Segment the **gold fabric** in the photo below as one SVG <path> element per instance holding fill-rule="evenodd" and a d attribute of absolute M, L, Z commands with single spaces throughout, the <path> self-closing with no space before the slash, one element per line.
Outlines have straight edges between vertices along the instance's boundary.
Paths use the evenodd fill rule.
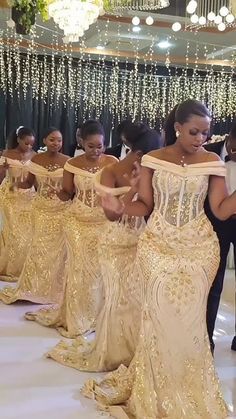
<path fill-rule="evenodd" d="M 99 204 L 99 200 L 94 188 L 94 179 L 95 173 L 77 168 L 67 162 L 65 166 L 66 170 L 74 174 L 74 181 L 76 190 L 76 194 L 64 220 L 64 229 L 67 251 L 66 278 L 64 292 L 62 301 L 57 305 L 50 308 L 42 309 L 35 313 L 30 313 L 26 315 L 27 319 L 36 321 L 46 326 L 52 326 L 57 328 L 61 334 L 67 337 L 74 337 L 94 330 L 97 316 L 100 310 L 103 299 L 103 288 L 101 278 L 101 271 L 98 258 L 98 241 L 106 220 L 102 209 Z"/>
<path fill-rule="evenodd" d="M 15 189 L 11 190 L 12 185 L 18 181 L 22 181 L 27 177 L 29 161 L 25 162 L 21 162 L 17 160 L 13 160 L 8 158 L 0 158 L 0 165 L 5 163 L 5 159 L 9 166 L 6 177 L 3 181 L 0 187 L 0 209 L 1 213 L 0 242 L 0 280 L 10 282 L 18 281 L 17 280 L 22 270 L 31 241 L 32 233 L 31 213 L 32 209 L 32 199 L 34 195 L 34 189 L 27 190 Z"/>
<path fill-rule="evenodd" d="M 138 238 L 146 223 L 141 219 L 133 217 L 124 217 L 121 221 L 113 223 L 107 222 L 99 239 L 99 260 L 101 265 L 102 277 L 104 286 L 105 300 L 101 311 L 98 317 L 95 333 L 96 337 L 94 342 L 89 342 L 83 337 L 75 339 L 73 343 L 69 343 L 61 341 L 56 347 L 49 351 L 48 356 L 63 364 L 80 370 L 89 371 L 108 371 L 113 370 L 118 367 L 121 363 L 128 365 L 133 357 L 137 344 L 140 322 L 140 291 L 138 286 L 137 273 L 134 267 L 134 262 L 136 254 Z"/>
<path fill-rule="evenodd" d="M 129 367 L 121 366 L 115 371 L 107 375 L 100 384 L 93 380 L 87 382 L 82 391 L 85 396 L 97 399 L 104 409 L 109 411 L 112 416 L 117 418 L 156 419 L 223 419 L 227 417 L 227 410 L 221 394 L 210 351 L 206 327 L 206 306 L 208 293 L 219 264 L 219 248 L 218 241 L 210 223 L 204 213 L 203 206 L 208 187 L 209 175 L 225 176 L 223 163 L 206 163 L 184 167 L 161 161 L 146 155 L 142 164 L 153 169 L 154 209 L 144 233 L 140 237 L 137 252 L 140 286 L 142 290 L 142 315 L 139 341 L 135 355 Z"/>
<path fill-rule="evenodd" d="M 0 300 L 7 304 L 13 303 L 17 300 L 27 300 L 38 303 L 49 303 L 57 301 L 61 295 L 64 279 L 64 268 L 66 256 L 66 250 L 64 242 L 62 226 L 64 219 L 64 213 L 67 205 L 59 200 L 50 187 L 50 185 L 57 188 L 61 185 L 63 173 L 63 169 L 57 167 L 48 169 L 31 162 L 28 170 L 36 176 L 37 185 L 37 192 L 32 204 L 32 214 L 33 236 L 29 251 L 27 255 L 25 263 L 16 287 L 4 287 L 0 293 Z"/>

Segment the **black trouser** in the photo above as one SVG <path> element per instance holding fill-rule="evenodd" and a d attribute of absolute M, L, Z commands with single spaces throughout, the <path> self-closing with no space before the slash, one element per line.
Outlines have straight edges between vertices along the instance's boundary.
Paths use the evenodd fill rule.
<path fill-rule="evenodd" d="M 232 242 L 234 250 L 234 257 L 235 271 L 236 269 L 236 219 L 230 219 L 222 223 L 222 229 L 217 231 L 217 235 L 219 240 L 220 248 L 220 262 L 218 270 L 209 293 L 207 307 L 207 314 L 206 318 L 207 322 L 207 328 L 210 342 L 212 347 L 214 347 L 213 336 L 217 314 L 219 306 L 221 294 L 223 287 L 225 273 L 228 253 L 229 253 L 230 245 Z M 235 330 L 236 328 L 236 322 L 235 324 Z"/>

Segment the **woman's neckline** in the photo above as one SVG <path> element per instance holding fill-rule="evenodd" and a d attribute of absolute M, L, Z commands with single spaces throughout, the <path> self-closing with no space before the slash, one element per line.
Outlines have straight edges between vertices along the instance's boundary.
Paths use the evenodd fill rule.
<path fill-rule="evenodd" d="M 219 160 L 207 161 L 203 162 L 191 163 L 186 163 L 184 166 L 180 164 L 163 159 L 161 159 L 152 155 L 146 155 L 147 158 L 149 158 L 157 160 L 157 161 L 162 162 L 179 167 L 183 169 L 185 169 L 190 166 L 208 165 L 214 163 L 224 163 Z M 145 159 L 145 156 L 144 157 Z"/>

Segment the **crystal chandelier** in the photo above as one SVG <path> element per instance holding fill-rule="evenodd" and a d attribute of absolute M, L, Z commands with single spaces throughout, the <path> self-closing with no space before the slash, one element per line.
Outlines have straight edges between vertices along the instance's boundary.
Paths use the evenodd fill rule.
<path fill-rule="evenodd" d="M 233 7 L 234 0 L 190 0 L 186 7 L 186 11 L 189 16 L 190 14 L 190 20 L 191 24 L 187 26 L 198 28 L 203 27 L 217 27 L 219 31 L 224 31 L 228 26 L 232 26 L 235 22 L 235 11 Z"/>
<path fill-rule="evenodd" d="M 103 8 L 103 0 L 56 0 L 49 4 L 48 9 L 49 16 L 53 18 L 56 24 L 58 24 L 59 28 L 63 30 L 65 35 L 64 42 L 78 42 L 79 38 L 82 37 L 85 31 L 88 30 L 89 26 L 95 22 L 99 16 L 104 13 Z"/>
<path fill-rule="evenodd" d="M 112 10 L 116 11 L 129 10 L 138 10 L 142 11 L 155 10 L 165 8 L 169 6 L 170 4 L 169 0 L 111 0 L 109 1 L 111 9 Z"/>

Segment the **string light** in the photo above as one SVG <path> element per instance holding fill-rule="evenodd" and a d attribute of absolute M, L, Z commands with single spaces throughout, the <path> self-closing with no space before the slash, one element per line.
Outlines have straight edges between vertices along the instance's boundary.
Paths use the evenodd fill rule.
<path fill-rule="evenodd" d="M 151 126 L 155 125 L 158 117 L 162 121 L 173 105 L 188 97 L 195 97 L 207 103 L 217 120 L 235 116 L 236 104 L 234 99 L 236 95 L 235 66 L 235 55 L 233 54 L 231 65 L 231 71 L 224 70 L 216 72 L 212 63 L 206 67 L 204 75 L 199 67 L 201 53 L 205 60 L 209 54 L 207 46 L 196 43 L 194 68 L 191 74 L 189 61 L 190 49 L 190 40 L 187 44 L 185 69 L 172 72 L 171 63 L 170 48 L 166 52 L 165 62 L 167 70 L 167 76 L 160 75 L 156 58 L 153 53 L 156 43 L 156 38 L 152 36 L 149 50 L 145 57 L 145 63 L 141 71 L 141 62 L 139 56 L 139 39 L 132 39 L 132 49 L 135 53 L 134 63 L 128 63 L 127 57 L 124 64 L 119 61 L 120 49 L 120 40 L 117 46 L 117 53 L 111 65 L 105 61 L 105 50 L 102 51 L 102 55 L 97 62 L 92 61 L 90 55 L 86 55 L 81 40 L 81 53 L 77 59 L 73 58 L 71 44 L 64 45 L 63 51 L 58 43 L 58 36 L 53 34 L 51 54 L 47 55 L 44 51 L 38 54 L 36 39 L 34 33 L 28 43 L 27 53 L 23 55 L 19 53 L 21 46 L 22 39 L 15 37 L 12 31 L 8 28 L 4 35 L 5 43 L 0 42 L 0 90 L 13 98 L 16 91 L 22 88 L 24 96 L 30 95 L 36 100 L 42 99 L 49 107 L 51 112 L 55 111 L 61 105 L 75 113 L 75 117 L 84 120 L 89 117 L 98 118 L 105 113 L 110 112 L 114 123 L 128 116 L 136 120 L 145 119 Z M 108 40 L 108 21 L 106 21 L 105 32 Z M 117 24 L 118 40 L 120 39 L 120 24 Z M 99 42 L 105 43 L 104 38 L 99 34 Z M 15 77 L 16 68 L 19 74 Z M 214 46 L 213 54 L 217 50 Z"/>

